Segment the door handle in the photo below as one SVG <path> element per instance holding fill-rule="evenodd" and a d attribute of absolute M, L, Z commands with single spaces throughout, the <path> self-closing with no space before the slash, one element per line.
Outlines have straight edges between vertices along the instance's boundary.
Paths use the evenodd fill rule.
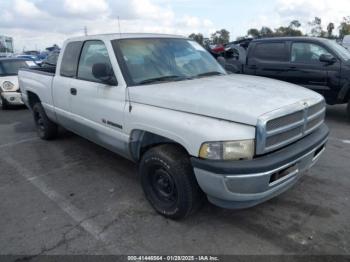
<path fill-rule="evenodd" d="M 70 91 L 71 94 L 73 95 L 77 95 L 77 89 L 75 88 L 71 88 Z"/>

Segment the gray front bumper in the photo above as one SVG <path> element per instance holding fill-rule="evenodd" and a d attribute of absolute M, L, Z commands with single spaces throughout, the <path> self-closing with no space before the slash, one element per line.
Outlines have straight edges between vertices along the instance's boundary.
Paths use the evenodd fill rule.
<path fill-rule="evenodd" d="M 197 161 L 191 161 L 194 165 L 194 171 L 199 185 L 206 194 L 210 202 L 220 207 L 236 209 L 251 207 L 272 198 L 285 191 L 295 184 L 305 171 L 312 167 L 316 162 L 324 151 L 327 140 L 328 130 L 325 126 L 317 133 L 318 137 L 312 139 L 308 138 L 304 144 L 302 140 L 296 145 L 290 146 L 288 153 L 284 153 L 283 151 L 262 157 L 259 161 L 246 161 L 245 168 L 228 168 L 226 163 L 221 172 L 217 165 L 212 168 L 208 166 L 202 165 Z M 280 178 L 275 175 L 284 174 Z M 308 147 L 303 150 L 302 146 Z M 297 153 L 302 151 L 302 155 Z M 270 163 L 265 164 L 266 160 Z"/>

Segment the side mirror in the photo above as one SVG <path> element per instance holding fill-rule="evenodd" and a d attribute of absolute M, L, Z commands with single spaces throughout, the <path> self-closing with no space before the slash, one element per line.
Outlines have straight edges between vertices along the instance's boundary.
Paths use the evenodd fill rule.
<path fill-rule="evenodd" d="M 100 80 L 104 83 L 110 85 L 116 85 L 116 81 L 112 68 L 106 64 L 104 63 L 97 63 L 93 65 L 92 69 L 92 73 L 94 77 Z"/>
<path fill-rule="evenodd" d="M 329 64 L 333 64 L 336 63 L 337 59 L 333 56 L 329 54 L 322 54 L 319 59 L 319 61 L 325 63 Z"/>

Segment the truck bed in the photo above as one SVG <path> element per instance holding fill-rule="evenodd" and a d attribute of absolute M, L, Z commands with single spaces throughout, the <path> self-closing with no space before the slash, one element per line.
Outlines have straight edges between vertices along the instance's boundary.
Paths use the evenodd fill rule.
<path fill-rule="evenodd" d="M 40 98 L 43 105 L 52 105 L 52 95 L 51 97 L 52 89 L 52 84 L 54 79 L 55 73 L 55 67 L 37 67 L 39 68 L 24 69 L 20 69 L 18 74 L 18 78 L 20 89 L 22 93 L 22 98 L 25 104 L 29 106 L 27 102 L 28 100 L 28 96 L 31 92 L 35 94 Z"/>

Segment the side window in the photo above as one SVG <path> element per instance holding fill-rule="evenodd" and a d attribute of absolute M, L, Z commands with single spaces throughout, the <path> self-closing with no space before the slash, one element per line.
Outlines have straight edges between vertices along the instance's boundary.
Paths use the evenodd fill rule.
<path fill-rule="evenodd" d="M 326 49 L 318 45 L 310 43 L 294 43 L 292 44 L 291 57 L 291 62 L 297 63 L 310 64 L 318 64 L 320 63 L 319 59 L 322 54 L 332 55 L 326 50 Z"/>
<path fill-rule="evenodd" d="M 270 43 L 257 43 L 255 47 L 255 49 L 254 56 L 258 59 L 270 61 L 288 61 L 288 52 L 285 43 L 281 42 L 279 43 L 274 42 Z"/>
<path fill-rule="evenodd" d="M 60 74 L 61 76 L 70 77 L 76 77 L 78 61 L 82 45 L 82 42 L 71 42 L 67 44 L 67 45 L 64 52 L 61 64 Z"/>
<path fill-rule="evenodd" d="M 109 58 L 107 49 L 102 41 L 92 40 L 94 41 L 86 41 L 83 47 L 82 52 L 80 58 L 78 69 L 78 78 L 84 80 L 102 83 L 100 79 L 95 78 L 92 73 L 93 64 L 100 63 L 106 64 L 109 69 L 113 71 L 111 63 Z"/>

